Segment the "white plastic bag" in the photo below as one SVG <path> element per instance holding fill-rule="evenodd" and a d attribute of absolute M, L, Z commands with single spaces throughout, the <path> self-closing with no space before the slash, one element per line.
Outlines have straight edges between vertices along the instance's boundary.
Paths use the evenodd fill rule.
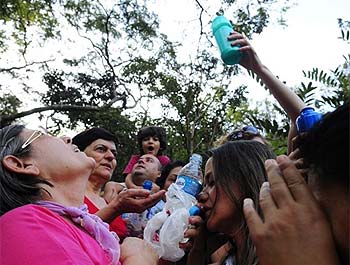
<path fill-rule="evenodd" d="M 177 184 L 171 184 L 166 194 L 166 202 L 162 211 L 154 216 L 151 220 L 149 220 L 144 231 L 144 240 L 151 244 L 160 258 L 174 262 L 180 260 L 185 254 L 183 250 L 179 247 L 179 243 L 184 239 L 184 232 L 187 228 L 189 224 L 189 209 L 196 204 L 196 199 L 192 195 L 185 193 Z"/>
<path fill-rule="evenodd" d="M 144 234 L 143 236 L 145 241 L 149 243 L 154 249 L 158 255 L 160 257 L 162 253 L 160 244 L 159 240 L 159 236 L 160 230 L 164 223 L 167 219 L 168 215 L 165 211 L 161 211 L 152 217 L 148 222 L 144 230 Z"/>
<path fill-rule="evenodd" d="M 179 247 L 179 243 L 184 239 L 184 232 L 187 228 L 189 224 L 189 213 L 188 209 L 183 208 L 175 210 L 167 219 L 164 223 L 160 231 L 159 239 L 160 243 L 161 249 L 160 257 L 166 260 L 174 262 L 180 260 L 185 254 L 184 250 Z"/>
<path fill-rule="evenodd" d="M 170 214 L 177 209 L 179 209 L 184 208 L 188 210 L 191 206 L 195 205 L 197 201 L 196 198 L 189 194 L 185 192 L 177 185 L 173 183 L 173 184 L 170 185 L 166 194 L 166 200 L 165 207 L 164 205 L 165 210 L 170 212 Z"/>

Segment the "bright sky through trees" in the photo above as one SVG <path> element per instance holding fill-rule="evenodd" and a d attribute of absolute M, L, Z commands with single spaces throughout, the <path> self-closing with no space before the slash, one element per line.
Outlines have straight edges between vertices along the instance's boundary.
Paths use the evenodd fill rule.
<path fill-rule="evenodd" d="M 304 79 L 302 71 L 311 70 L 314 66 L 328 71 L 333 70 L 344 61 L 342 56 L 347 53 L 350 46 L 343 41 L 338 39 L 340 32 L 337 19 L 342 18 L 345 20 L 349 20 L 350 1 L 344 0 L 309 0 L 307 1 L 295 1 L 295 5 L 287 11 L 285 17 L 288 27 L 283 27 L 275 22 L 271 24 L 259 35 L 254 35 L 251 43 L 257 52 L 263 63 L 270 68 L 270 70 L 282 80 L 287 82 L 287 85 L 293 87 L 299 85 Z M 191 11 L 194 7 L 194 1 L 184 0 L 171 1 L 167 0 L 156 6 L 160 13 L 161 25 L 160 30 L 169 35 L 170 39 L 188 43 L 187 39 L 191 37 L 191 26 L 199 26 L 196 15 Z M 250 77 L 241 75 L 237 77 L 237 82 L 244 82 L 249 86 L 250 92 L 250 97 L 254 100 L 261 100 L 269 94 L 254 80 Z M 203 7 L 206 8 L 213 2 L 203 1 Z M 216 12 L 220 7 L 209 9 L 213 11 L 213 18 Z M 210 15 L 204 12 L 203 17 L 207 17 Z M 204 27 L 210 27 L 210 25 L 204 25 Z M 184 32 L 186 36 L 184 40 Z"/>
<path fill-rule="evenodd" d="M 260 35 L 253 35 L 252 44 L 263 63 L 269 67 L 274 74 L 278 76 L 291 87 L 298 85 L 303 79 L 302 70 L 311 70 L 314 66 L 326 70 L 332 70 L 343 62 L 342 56 L 348 51 L 349 47 L 345 42 L 338 39 L 340 32 L 337 22 L 338 17 L 349 21 L 350 0 L 310 0 L 306 1 L 295 0 L 296 5 L 289 9 L 285 16 L 288 27 L 282 27 L 275 22 L 270 24 Z M 183 52 L 190 54 L 194 37 L 198 38 L 198 11 L 195 6 L 195 1 L 185 0 L 154 0 L 154 11 L 160 16 L 160 31 L 168 35 L 170 40 L 183 43 Z M 250 90 L 250 96 L 253 101 L 261 100 L 267 96 L 267 92 L 248 76 L 239 75 L 234 81 L 247 84 Z M 210 15 L 214 16 L 220 7 L 215 5 L 215 1 L 199 1 L 208 12 L 203 14 L 203 27 L 208 31 Z M 38 122 L 36 114 L 23 119 L 34 124 Z M 38 81 L 38 87 L 43 86 L 40 75 L 36 80 L 30 80 L 34 83 Z M 34 52 L 41 56 L 45 50 L 38 48 Z M 197 26 L 197 32 L 192 31 Z"/>

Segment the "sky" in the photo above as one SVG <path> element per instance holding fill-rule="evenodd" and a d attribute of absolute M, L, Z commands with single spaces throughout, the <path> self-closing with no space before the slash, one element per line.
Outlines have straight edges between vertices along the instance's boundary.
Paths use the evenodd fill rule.
<path fill-rule="evenodd" d="M 291 87 L 299 85 L 301 81 L 306 80 L 303 75 L 302 70 L 310 70 L 314 67 L 326 70 L 333 70 L 343 62 L 343 55 L 349 53 L 350 49 L 350 45 L 339 39 L 340 33 L 337 19 L 342 18 L 345 20 L 350 20 L 349 12 L 350 8 L 350 1 L 346 0 L 298 0 L 287 12 L 284 16 L 287 22 L 287 27 L 280 26 L 274 21 L 260 34 L 255 34 L 250 42 L 256 51 L 262 62 L 277 76 Z M 171 40 L 179 40 L 183 39 L 183 34 L 190 36 L 190 25 L 197 22 L 197 13 L 193 12 L 193 1 L 185 0 L 179 0 L 175 1 L 165 0 L 158 7 L 160 11 L 161 29 L 169 35 Z M 254 101 L 267 97 L 268 93 L 250 77 L 240 75 L 237 81 L 243 82 L 249 86 L 249 97 Z M 209 4 L 214 5 L 216 1 L 200 1 L 205 9 L 209 8 Z M 212 19 L 209 14 L 203 12 L 203 21 L 206 22 Z M 214 16 L 219 7 L 211 9 Z M 204 27 L 210 27 L 210 25 L 203 23 Z M 218 51 L 217 55 L 220 56 Z"/>
<path fill-rule="evenodd" d="M 295 4 L 284 16 L 289 26 L 283 27 L 273 21 L 260 35 L 253 35 L 251 43 L 262 61 L 275 75 L 279 76 L 281 80 L 286 81 L 288 86 L 293 87 L 299 84 L 303 79 L 302 70 L 311 70 L 314 66 L 326 70 L 333 70 L 344 61 L 342 56 L 350 51 L 349 45 L 338 39 L 340 32 L 337 22 L 337 18 L 349 19 L 350 1 L 346 0 L 294 0 Z M 155 12 L 159 14 L 160 20 L 160 31 L 166 33 L 170 40 L 182 42 L 187 52 L 191 49 L 196 26 L 198 28 L 198 11 L 193 0 L 153 0 Z M 268 96 L 267 92 L 248 76 L 240 75 L 238 80 L 248 85 L 249 89 L 249 97 L 252 102 L 263 99 Z M 203 14 L 204 29 L 208 30 L 210 26 L 209 21 L 215 16 L 215 12 L 221 7 L 216 4 L 220 1 L 199 1 L 208 12 Z M 24 120 L 32 126 L 40 123 L 34 114 Z M 151 115 L 158 116 L 160 111 L 155 110 Z M 212 42 L 216 43 L 213 37 Z M 219 51 L 216 52 L 219 58 Z M 41 77 L 36 81 L 40 82 Z"/>

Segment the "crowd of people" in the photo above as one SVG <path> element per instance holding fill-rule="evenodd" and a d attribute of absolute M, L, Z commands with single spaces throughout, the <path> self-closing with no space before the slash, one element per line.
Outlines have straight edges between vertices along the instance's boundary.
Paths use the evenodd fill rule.
<path fill-rule="evenodd" d="M 239 45 L 243 56 L 239 64 L 254 72 L 265 84 L 288 115 L 291 123 L 287 144 L 288 154 L 276 157 L 268 142 L 256 127 L 249 125 L 224 135 L 208 153 L 203 176 L 203 188 L 197 198 L 200 215 L 190 217 L 190 225 L 183 235 L 191 240 L 183 246 L 186 250 L 186 256 L 176 263 L 163 260 L 142 238 L 144 227 L 153 216 L 162 211 L 166 200 L 166 193 L 170 185 L 175 182 L 179 172 L 186 162 L 169 158 L 165 153 L 167 144 L 165 128 L 154 126 L 143 128 L 138 132 L 137 141 L 140 152 L 131 157 L 123 172 L 125 183 L 110 181 L 117 164 L 116 139 L 112 133 L 102 128 L 93 127 L 72 137 L 55 137 L 39 130 L 31 130 L 21 125 L 11 125 L 0 129 L 0 236 L 0 264 L 134 264 L 186 264 L 191 265 L 208 264 L 245 265 L 262 264 L 266 265 L 289 264 L 349 264 L 349 102 L 326 114 L 307 133 L 297 134 L 296 120 L 305 105 L 299 97 L 268 70 L 261 62 L 246 38 L 234 31 L 229 37 L 233 45 Z M 152 181 L 152 190 L 147 190 L 142 187 L 145 180 Z"/>

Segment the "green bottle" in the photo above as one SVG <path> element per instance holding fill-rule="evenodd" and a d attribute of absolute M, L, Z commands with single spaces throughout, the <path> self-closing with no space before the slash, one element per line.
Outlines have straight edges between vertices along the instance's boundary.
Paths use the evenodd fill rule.
<path fill-rule="evenodd" d="M 227 18 L 222 15 L 219 15 L 213 20 L 212 25 L 212 31 L 217 43 L 218 44 L 221 55 L 221 57 L 225 64 L 229 65 L 233 65 L 238 63 L 242 57 L 242 53 L 243 52 L 239 51 L 239 46 L 231 46 L 231 42 L 233 42 L 227 39 L 230 34 L 233 30 L 233 28 L 230 22 Z"/>

